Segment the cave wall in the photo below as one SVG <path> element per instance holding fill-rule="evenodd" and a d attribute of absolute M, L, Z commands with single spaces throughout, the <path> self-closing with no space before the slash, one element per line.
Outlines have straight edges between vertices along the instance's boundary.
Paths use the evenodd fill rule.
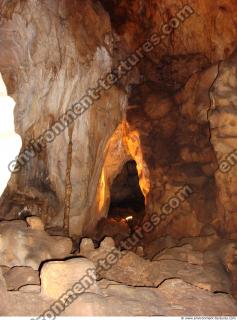
<path fill-rule="evenodd" d="M 223 177 L 218 172 L 218 164 L 234 144 L 234 137 L 224 137 L 222 121 L 229 121 L 228 97 L 220 98 L 226 93 L 230 94 L 235 110 L 235 100 L 234 60 L 228 60 L 236 47 L 237 39 L 237 1 L 192 1 L 188 2 L 194 12 L 155 49 L 145 55 L 144 59 L 125 77 L 108 91 L 67 130 L 62 133 L 18 173 L 13 175 L 0 202 L 0 218 L 12 219 L 25 202 L 40 212 L 48 226 L 63 226 L 65 222 L 65 212 L 70 215 L 69 228 L 71 234 L 90 233 L 99 219 L 107 214 L 110 200 L 110 186 L 126 161 L 134 159 L 137 164 L 140 186 L 145 198 L 147 216 L 154 212 L 161 214 L 160 208 L 184 186 L 192 188 L 192 195 L 163 220 L 155 232 L 155 236 L 169 234 L 177 238 L 198 235 L 206 224 L 212 224 L 222 233 L 233 238 L 236 222 L 232 224 L 235 209 L 233 172 Z M 44 2 L 29 0 L 7 2 L 0 0 L 1 15 L 0 40 L 0 69 L 10 95 L 16 100 L 15 121 L 16 130 L 23 140 L 23 149 L 29 142 L 51 126 L 70 106 L 76 102 L 121 60 L 130 54 L 154 32 L 160 32 L 160 28 L 186 4 L 181 1 L 148 1 L 102 0 L 103 9 L 99 1 L 78 1 L 48 0 Z M 219 113 L 226 115 L 219 120 Z M 227 60 L 220 65 L 219 60 Z M 232 121 L 229 126 L 234 129 Z"/>
<path fill-rule="evenodd" d="M 237 82 L 236 78 L 237 72 L 237 50 L 225 61 L 219 63 L 218 70 L 218 75 L 211 89 L 211 107 L 209 113 L 209 118 L 211 130 L 211 141 L 214 147 L 218 161 L 218 170 L 215 171 L 215 177 L 218 189 L 218 195 L 217 199 L 218 209 L 218 218 L 216 223 L 223 234 L 228 234 L 230 238 L 237 240 L 237 233 L 236 202 L 237 154 L 236 148 L 237 126 L 236 118 L 237 98 L 236 92 L 237 86 Z"/>
<path fill-rule="evenodd" d="M 195 75 L 195 79 L 190 79 L 190 83 L 181 91 L 176 94 L 164 96 L 156 93 L 145 84 L 140 87 L 142 99 L 136 108 L 130 109 L 127 114 L 127 120 L 130 126 L 138 131 L 140 135 L 142 154 L 149 170 L 150 182 L 150 191 L 147 198 L 147 214 L 158 213 L 168 216 L 163 223 L 159 225 L 158 231 L 159 235 L 171 234 L 176 237 L 198 235 L 204 225 L 211 223 L 215 219 L 216 211 L 216 187 L 214 173 L 217 167 L 216 156 L 210 141 L 209 123 L 207 117 L 207 112 L 210 104 L 208 87 L 212 85 L 216 75 L 216 68 L 212 68 L 205 72 Z M 173 213 L 169 214 L 170 209 L 161 211 L 161 207 L 173 197 L 185 186 L 192 188 L 192 196 L 175 209 Z M 206 115 L 203 119 L 203 108 L 206 108 Z M 188 104 L 189 114 L 185 113 Z M 203 86 L 200 91 L 200 82 Z"/>
<path fill-rule="evenodd" d="M 151 0 L 147 1 L 143 0 L 139 1 L 133 0 L 129 1 L 125 0 L 101 0 L 105 8 L 110 14 L 112 25 L 121 38 L 124 46 L 128 50 L 133 50 L 137 48 L 138 44 L 144 43 L 147 39 L 151 31 L 160 33 L 162 25 L 177 14 L 183 8 L 188 5 L 193 9 L 194 13 L 191 18 L 186 20 L 184 24 L 174 31 L 171 36 L 163 40 L 165 45 L 161 47 L 157 47 L 148 57 L 151 62 L 159 63 L 163 56 L 180 56 L 198 54 L 202 57 L 203 62 L 206 60 L 211 62 L 212 64 L 220 60 L 228 57 L 235 49 L 237 32 L 236 28 L 237 14 L 236 9 L 237 5 L 235 0 L 221 0 L 215 1 L 193 0 L 186 1 L 180 0 Z M 180 75 L 186 72 L 185 70 L 178 70 Z M 168 77 L 172 76 L 169 73 Z"/>
<path fill-rule="evenodd" d="M 109 17 L 99 4 L 91 1 L 29 1 L 1 1 L 0 62 L 0 69 L 10 94 L 16 100 L 15 117 L 16 132 L 23 138 L 23 149 L 27 146 L 30 140 L 38 137 L 46 130 L 73 104 L 77 102 L 86 92 L 88 88 L 92 88 L 97 85 L 97 81 L 111 70 L 113 46 L 111 34 L 112 32 Z M 65 207 L 65 192 L 70 198 L 70 232 L 80 234 L 83 227 L 87 227 L 94 218 L 89 210 L 93 204 L 103 162 L 102 154 L 108 140 L 120 121 L 126 98 L 121 89 L 114 87 L 109 91 L 104 93 L 99 101 L 89 110 L 80 117 L 69 130 L 67 129 L 61 134 L 41 152 L 24 166 L 20 172 L 13 175 L 6 191 L 1 200 L 1 216 L 10 219 L 14 217 L 24 201 L 28 204 L 38 203 L 48 226 L 62 226 Z M 70 173 L 70 180 L 67 179 L 67 168 Z M 71 167 L 68 168 L 69 161 L 71 156 Z M 69 142 L 73 143 L 70 151 Z M 45 209 L 48 213 L 44 214 Z"/>
<path fill-rule="evenodd" d="M 146 210 L 148 215 L 154 213 L 165 216 L 164 221 L 160 223 L 155 233 L 155 237 L 169 234 L 178 238 L 185 236 L 198 236 L 205 225 L 213 224 L 223 236 L 234 237 L 232 233 L 235 228 L 235 223 L 230 227 L 234 210 L 234 203 L 228 213 L 223 206 L 223 200 L 227 209 L 234 193 L 234 189 L 224 199 L 224 194 L 228 193 L 227 178 L 225 182 L 219 178 L 219 157 L 213 132 L 210 126 L 209 111 L 211 107 L 210 91 L 216 79 L 221 84 L 218 61 L 227 59 L 235 49 L 237 38 L 236 28 L 237 20 L 236 2 L 232 1 L 189 1 L 188 5 L 192 6 L 194 13 L 180 27 L 169 35 L 158 48 L 150 51 L 137 67 L 138 77 L 131 79 L 132 88 L 129 97 L 126 118 L 129 128 L 139 133 L 140 151 L 149 173 L 149 191 L 146 197 Z M 181 1 L 124 1 L 110 1 L 102 0 L 104 7 L 110 13 L 112 24 L 119 36 L 121 49 L 118 59 L 122 56 L 127 56 L 148 39 L 152 32 L 160 32 L 161 26 L 179 11 L 186 4 Z M 192 195 L 170 214 L 161 210 L 162 206 L 175 196 L 184 186 L 189 186 L 192 190 Z M 229 223 L 223 223 L 223 215 L 228 215 Z"/>

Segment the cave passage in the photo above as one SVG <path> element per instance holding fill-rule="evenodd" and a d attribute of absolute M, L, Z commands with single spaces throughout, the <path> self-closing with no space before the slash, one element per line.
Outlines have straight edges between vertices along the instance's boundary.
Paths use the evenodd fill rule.
<path fill-rule="evenodd" d="M 115 178 L 111 187 L 111 199 L 108 217 L 120 220 L 122 218 L 126 218 L 132 216 L 135 220 L 139 221 L 143 218 L 145 210 L 145 200 L 139 185 L 139 181 L 138 172 L 136 167 L 136 163 L 133 159 L 125 163 L 120 173 Z"/>

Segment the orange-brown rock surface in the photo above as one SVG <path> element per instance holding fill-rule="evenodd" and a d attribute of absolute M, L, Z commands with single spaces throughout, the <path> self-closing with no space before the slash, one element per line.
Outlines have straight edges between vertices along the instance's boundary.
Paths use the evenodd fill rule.
<path fill-rule="evenodd" d="M 237 5 L 236 0 L 191 0 L 187 3 L 182 0 L 42 0 L 0 0 L 0 71 L 8 93 L 16 103 L 14 116 L 16 133 L 21 136 L 22 146 L 17 165 L 0 200 L 0 315 L 37 316 L 44 313 L 60 297 L 87 273 L 88 268 L 96 268 L 97 280 L 94 274 L 92 290 L 88 287 L 71 305 L 67 296 L 60 314 L 67 316 L 125 316 L 190 315 L 205 316 L 236 315 L 237 307 L 235 299 L 237 290 L 237 202 L 236 198 L 237 166 L 237 117 Z M 143 235 L 128 249 L 125 241 L 137 240 L 138 231 Z M 75 117 L 72 113 L 80 104 L 84 109 Z M 107 267 L 100 265 L 105 259 L 110 261 Z M 110 85 L 105 86 L 104 78 L 109 79 Z M 128 168 L 132 164 L 131 177 Z"/>
<path fill-rule="evenodd" d="M 15 118 L 16 130 L 23 138 L 23 151 L 31 139 L 36 138 L 51 126 L 69 107 L 83 96 L 88 88 L 93 88 L 101 78 L 113 69 L 120 60 L 128 56 L 154 32 L 160 33 L 162 26 L 175 17 L 180 19 L 179 27 L 171 32 L 165 39 L 164 44 L 145 54 L 141 62 L 125 77 L 102 95 L 101 99 L 27 164 L 18 174 L 14 174 L 1 200 L 1 217 L 5 219 L 15 218 L 26 203 L 34 215 L 40 215 L 46 227 L 64 227 L 71 235 L 92 234 L 98 220 L 107 215 L 110 201 L 110 189 L 115 178 L 126 162 L 132 159 L 136 160 L 140 186 L 144 196 L 147 217 L 153 212 L 160 213 L 161 206 L 172 200 L 183 186 L 188 186 L 192 192 L 158 227 L 152 237 L 170 235 L 176 238 L 199 235 L 204 225 L 211 224 L 226 237 L 236 238 L 234 213 L 235 209 L 235 182 L 233 173 L 222 175 L 217 171 L 219 159 L 234 148 L 234 121 L 235 55 L 230 58 L 236 46 L 236 1 L 190 1 L 189 6 L 192 10 L 182 11 L 186 4 L 181 1 L 100 1 L 73 1 L 69 2 L 58 0 L 36 3 L 29 0 L 10 3 L 1 0 L 1 28 L 0 69 L 9 92 L 16 102 Z M 220 60 L 227 61 L 218 65 Z"/>

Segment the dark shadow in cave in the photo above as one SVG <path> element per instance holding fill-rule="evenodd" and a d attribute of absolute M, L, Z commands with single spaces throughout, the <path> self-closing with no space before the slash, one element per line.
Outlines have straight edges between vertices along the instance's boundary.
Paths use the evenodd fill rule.
<path fill-rule="evenodd" d="M 110 191 L 111 195 L 110 206 L 108 214 L 108 218 L 112 218 L 120 220 L 121 218 L 125 218 L 129 216 L 133 216 L 134 221 L 141 221 L 144 215 L 145 209 L 145 200 L 139 185 L 139 179 L 135 161 L 132 160 L 125 163 L 121 171 L 114 180 Z"/>

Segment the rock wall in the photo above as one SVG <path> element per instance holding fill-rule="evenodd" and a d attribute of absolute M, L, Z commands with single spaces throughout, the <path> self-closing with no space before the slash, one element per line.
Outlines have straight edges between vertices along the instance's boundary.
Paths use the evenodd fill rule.
<path fill-rule="evenodd" d="M 231 214 L 235 212 L 234 195 L 234 179 L 220 178 L 218 165 L 223 154 L 219 154 L 220 137 L 216 138 L 215 132 L 210 126 L 215 120 L 208 115 L 211 105 L 210 91 L 217 78 L 217 86 L 222 87 L 222 77 L 219 73 L 218 61 L 227 59 L 235 49 L 237 41 L 236 24 L 237 24 L 236 5 L 235 1 L 224 1 L 220 3 L 199 1 L 189 1 L 188 5 L 194 10 L 190 16 L 182 10 L 186 4 L 181 1 L 170 2 L 153 0 L 149 1 L 112 1 L 102 0 L 105 9 L 110 13 L 112 24 L 120 38 L 120 55 L 124 57 L 132 53 L 142 44 L 146 41 L 153 32 L 161 33 L 163 25 L 169 22 L 172 17 L 180 18 L 180 14 L 187 18 L 179 27 L 162 40 L 162 43 L 148 53 L 137 67 L 138 76 L 130 81 L 132 87 L 129 97 L 129 105 L 127 109 L 126 118 L 129 128 L 138 133 L 140 144 L 140 150 L 149 175 L 149 191 L 146 197 L 146 210 L 148 215 L 153 212 L 165 215 L 164 221 L 159 226 L 155 233 L 155 237 L 167 234 L 178 237 L 199 235 L 205 225 L 213 224 L 223 236 L 234 237 L 235 223 Z M 162 205 L 169 203 L 185 185 L 192 189 L 192 195 L 172 211 L 169 206 L 170 214 L 161 209 Z M 234 89 L 227 88 L 222 96 L 226 95 L 226 105 L 229 98 L 228 91 L 232 90 L 234 100 Z M 234 68 L 229 66 L 232 77 L 229 86 L 233 86 Z M 217 120 L 220 125 L 224 120 L 218 109 L 218 114 L 214 112 L 216 117 L 222 117 L 222 121 Z M 232 187 L 227 186 L 228 181 L 233 181 Z M 227 222 L 223 222 L 224 215 L 228 215 Z M 138 160 L 138 166 L 143 167 L 142 163 Z"/>
<path fill-rule="evenodd" d="M 195 57 L 195 54 L 199 54 L 196 65 L 192 72 L 195 72 L 201 64 L 205 66 L 205 61 L 213 63 L 226 58 L 233 52 L 236 46 L 237 31 L 236 28 L 237 17 L 236 8 L 237 5 L 235 0 L 210 1 L 194 0 L 185 1 L 181 0 L 170 1 L 164 0 L 151 0 L 147 1 L 143 0 L 139 1 L 133 0 L 129 1 L 123 0 L 101 0 L 106 10 L 110 13 L 112 24 L 115 29 L 120 36 L 124 46 L 128 50 L 132 50 L 136 49 L 138 45 L 146 41 L 151 31 L 156 32 L 160 34 L 162 25 L 177 15 L 178 11 L 183 17 L 188 16 L 188 11 L 181 11 L 187 5 L 193 9 L 193 14 L 171 33 L 171 36 L 163 40 L 164 46 L 158 47 L 148 55 L 148 62 L 143 64 L 147 66 L 154 62 L 158 64 L 165 54 L 167 59 L 163 60 L 162 74 L 167 78 L 171 79 L 176 70 L 176 83 L 178 79 L 178 75 L 183 77 L 187 71 L 187 63 Z M 175 59 L 176 68 L 170 73 L 164 72 L 167 65 L 170 69 L 172 59 Z M 184 68 L 177 68 L 177 65 L 182 63 L 182 59 Z M 155 69 L 150 73 L 150 77 L 155 75 Z M 161 72 L 155 76 L 161 77 Z"/>
<path fill-rule="evenodd" d="M 176 238 L 199 235 L 205 225 L 211 224 L 228 237 L 234 237 L 236 223 L 232 218 L 235 212 L 235 193 L 233 172 L 222 177 L 218 171 L 218 165 L 223 157 L 234 148 L 234 135 L 231 130 L 235 128 L 234 112 L 235 100 L 235 70 L 233 57 L 229 58 L 237 44 L 237 27 L 236 2 L 224 0 L 220 2 L 188 1 L 192 12 L 180 11 L 187 4 L 182 1 L 106 1 L 80 1 L 48 0 L 41 2 L 30 0 L 9 2 L 0 0 L 1 15 L 0 42 L 0 69 L 10 94 L 16 101 L 15 120 L 16 132 L 22 136 L 24 150 L 31 140 L 35 139 L 52 126 L 64 112 L 83 97 L 89 88 L 94 88 L 103 77 L 114 68 L 121 59 L 126 58 L 154 32 L 160 32 L 162 25 L 169 22 L 172 17 L 179 17 L 179 27 L 171 32 L 160 46 L 145 54 L 141 62 L 125 77 L 110 89 L 105 91 L 98 101 L 26 164 L 20 172 L 13 175 L 0 202 L 0 218 L 12 219 L 26 203 L 32 212 L 41 215 L 47 227 L 64 227 L 71 235 L 90 234 L 99 219 L 107 214 L 110 198 L 110 186 L 126 161 L 132 159 L 136 161 L 142 191 L 145 198 L 147 216 L 154 212 L 162 214 L 161 207 L 179 193 L 181 188 L 187 186 L 192 193 L 168 214 L 156 230 L 155 236 L 169 234 Z M 219 60 L 227 60 L 219 66 Z M 230 98 L 232 105 L 227 107 Z"/>
<path fill-rule="evenodd" d="M 64 112 L 83 97 L 88 89 L 96 86 L 98 80 L 111 71 L 113 50 L 112 33 L 109 17 L 100 5 L 91 1 L 46 1 L 42 2 L 31 0 L 26 1 L 0 2 L 1 11 L 0 50 L 0 69 L 10 94 L 16 100 L 15 119 L 16 132 L 23 138 L 23 151 L 31 139 L 35 139 L 51 126 Z M 87 227 L 94 218 L 90 210 L 93 205 L 103 163 L 103 151 L 108 140 L 120 121 L 122 112 L 126 101 L 125 94 L 119 89 L 114 87 L 109 91 L 104 93 L 98 102 L 72 125 L 62 133 L 40 153 L 26 164 L 19 173 L 13 175 L 6 191 L 1 200 L 1 217 L 10 219 L 15 216 L 24 203 L 35 207 L 31 210 L 42 212 L 46 225 L 55 226 L 62 226 L 65 207 L 69 196 L 70 208 L 70 233 L 81 234 L 83 226 Z M 70 174 L 70 180 L 67 175 L 69 168 Z"/>
<path fill-rule="evenodd" d="M 165 215 L 164 221 L 159 227 L 158 233 L 161 235 L 168 234 L 179 237 L 199 234 L 203 225 L 211 223 L 215 219 L 216 211 L 216 189 L 214 173 L 217 166 L 215 154 L 209 139 L 209 124 L 207 120 L 207 112 L 210 103 L 208 93 L 209 87 L 213 83 L 216 72 L 211 68 L 206 72 L 195 75 L 195 79 L 191 79 L 189 84 L 176 94 L 163 96 L 163 94 L 155 93 L 148 85 L 141 85 L 140 90 L 142 98 L 139 104 L 127 113 L 128 121 L 131 127 L 139 132 L 140 136 L 142 153 L 149 172 L 150 182 L 150 188 L 147 200 L 147 213 L 155 212 L 161 215 Z M 180 203 L 176 203 L 172 198 L 176 197 L 178 192 L 187 186 L 193 193 Z M 206 107 L 206 118 L 202 120 L 199 114 L 201 108 L 201 116 L 204 112 Z M 187 104 L 189 113 L 186 112 Z M 201 82 L 203 87 L 199 88 Z"/>
<path fill-rule="evenodd" d="M 236 76 L 237 72 L 237 51 L 235 51 L 231 57 L 225 61 L 219 64 L 218 75 L 213 85 L 211 92 L 212 103 L 209 115 L 211 130 L 211 141 L 215 149 L 217 156 L 219 168 L 215 173 L 215 177 L 218 189 L 218 218 L 216 222 L 223 235 L 227 234 L 233 239 L 237 240 L 236 226 L 237 228 L 236 207 L 236 201 L 237 155 L 236 149 L 237 145 L 236 139 L 237 135 L 236 127 L 237 125 L 236 118 L 237 98 L 236 94 L 237 84 Z"/>

